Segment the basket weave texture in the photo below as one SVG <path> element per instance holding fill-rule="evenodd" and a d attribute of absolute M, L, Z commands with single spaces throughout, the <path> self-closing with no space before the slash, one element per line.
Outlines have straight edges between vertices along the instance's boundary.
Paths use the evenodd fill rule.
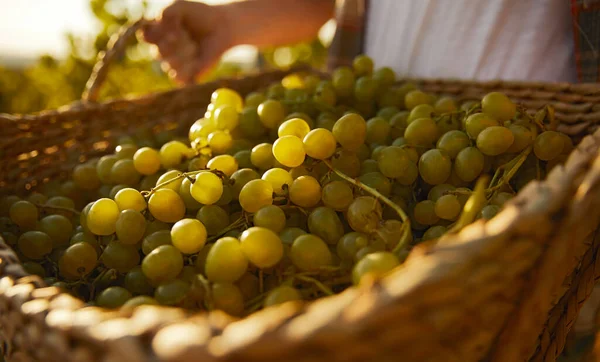
<path fill-rule="evenodd" d="M 600 272 L 600 243 L 595 236 L 600 220 L 600 131 L 594 132 L 600 119 L 600 84 L 577 85 L 512 82 L 471 82 L 444 80 L 413 80 L 428 92 L 452 95 L 460 99 L 477 98 L 492 90 L 503 91 L 518 102 L 534 109 L 549 103 L 555 106 L 562 130 L 580 141 L 565 165 L 554 168 L 545 181 L 529 183 L 493 220 L 474 224 L 434 245 L 424 243 L 413 250 L 404 267 L 379 282 L 306 304 L 292 303 L 270 308 L 238 321 L 217 311 L 195 315 L 185 310 L 152 306 L 112 311 L 91 307 L 53 287 L 46 287 L 39 277 L 27 275 L 14 252 L 7 245 L 0 243 L 0 337 L 5 358 L 10 361 L 295 361 L 554 361 L 563 349 L 566 336 Z M 214 89 L 227 86 L 244 94 L 282 78 L 287 72 L 273 71 L 237 79 L 225 80 L 137 98 L 95 103 L 95 92 L 87 92 L 87 100 L 59 109 L 32 115 L 0 115 L 0 193 L 23 193 L 51 179 L 64 178 L 76 163 L 106 153 L 117 137 L 148 124 L 156 131 L 171 127 L 184 133 L 193 121 L 201 117 Z"/>

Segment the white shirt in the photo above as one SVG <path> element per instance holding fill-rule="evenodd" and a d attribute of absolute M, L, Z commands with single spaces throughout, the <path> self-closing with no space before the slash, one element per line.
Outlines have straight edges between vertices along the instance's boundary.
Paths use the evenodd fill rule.
<path fill-rule="evenodd" d="M 485 80 L 496 79 L 577 82 L 574 55 L 573 27 L 568 0 L 370 0 L 368 9 L 365 44 L 366 53 L 374 59 L 376 66 L 388 66 L 395 70 L 399 77 L 430 78 L 455 78 Z"/>

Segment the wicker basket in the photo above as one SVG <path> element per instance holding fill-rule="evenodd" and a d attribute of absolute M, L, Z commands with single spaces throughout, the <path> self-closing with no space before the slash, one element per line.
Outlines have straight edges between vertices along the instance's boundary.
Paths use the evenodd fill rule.
<path fill-rule="evenodd" d="M 564 166 L 556 167 L 543 182 L 532 182 L 513 199 L 497 217 L 486 223 L 479 221 L 440 243 L 416 248 L 402 268 L 379 282 L 307 304 L 291 303 L 267 309 L 239 321 L 218 312 L 193 315 L 181 309 L 146 306 L 130 311 L 84 307 L 84 303 L 51 287 L 46 287 L 39 277 L 27 275 L 12 249 L 0 243 L 0 337 L 5 358 L 10 361 L 286 361 L 527 361 L 553 361 L 560 354 L 571 326 L 600 273 L 600 263 L 596 263 L 600 245 L 595 237 L 600 221 L 600 131 L 583 138 Z M 151 125 L 157 130 L 174 126 L 183 131 L 204 112 L 214 88 L 227 86 L 244 94 L 281 78 L 287 73 L 275 71 L 237 79 L 219 81 L 133 99 L 123 99 L 100 103 L 94 102 L 109 61 L 118 53 L 135 30 L 131 28 L 118 40 L 97 67 L 83 101 L 61 109 L 23 116 L 0 115 L 0 188 L 2 193 L 23 193 L 51 179 L 65 177 L 74 164 L 106 152 L 118 136 L 142 125 Z M 438 80 L 416 80 L 427 91 L 464 98 L 478 97 L 491 90 L 502 90 L 521 103 L 534 108 L 547 103 L 554 104 L 562 130 L 579 139 L 600 121 L 600 84 L 579 85 L 505 82 L 482 83 Z"/>

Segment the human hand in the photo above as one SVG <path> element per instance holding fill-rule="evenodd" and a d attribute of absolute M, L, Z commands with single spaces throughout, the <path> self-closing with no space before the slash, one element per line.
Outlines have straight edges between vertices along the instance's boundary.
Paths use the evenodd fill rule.
<path fill-rule="evenodd" d="M 222 54 L 233 45 L 232 28 L 229 23 L 229 18 L 227 14 L 227 7 L 221 6 L 210 6 L 202 3 L 186 1 L 176 1 L 163 10 L 161 17 L 145 24 L 142 30 L 142 35 L 147 42 L 155 44 L 161 57 L 168 69 L 168 75 L 183 83 L 191 83 L 197 75 L 202 75 L 211 69 L 219 60 Z"/>

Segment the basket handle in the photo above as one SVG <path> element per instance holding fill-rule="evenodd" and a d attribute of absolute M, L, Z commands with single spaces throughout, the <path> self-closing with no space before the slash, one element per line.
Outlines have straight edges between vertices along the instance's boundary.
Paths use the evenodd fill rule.
<path fill-rule="evenodd" d="M 98 98 L 100 88 L 107 76 L 109 66 L 114 60 L 122 55 L 129 41 L 134 37 L 136 33 L 146 22 L 146 20 L 142 18 L 131 24 L 122 27 L 119 32 L 113 35 L 108 42 L 107 49 L 98 53 L 97 60 L 95 65 L 82 93 L 82 100 L 87 101 L 95 102 Z"/>

